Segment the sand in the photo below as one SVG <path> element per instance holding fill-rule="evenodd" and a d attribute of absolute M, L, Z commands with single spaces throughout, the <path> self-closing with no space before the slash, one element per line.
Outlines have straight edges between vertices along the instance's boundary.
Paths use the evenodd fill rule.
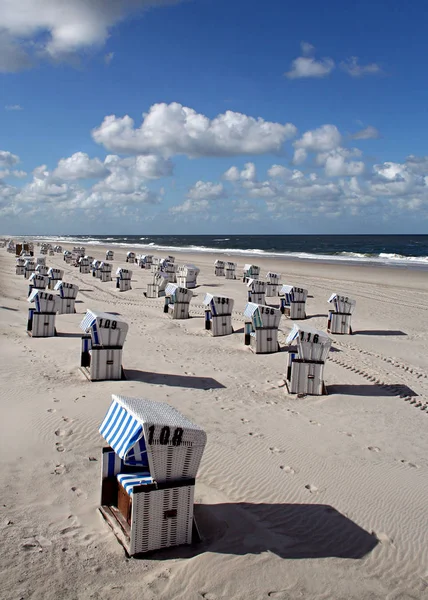
<path fill-rule="evenodd" d="M 135 266 L 131 291 L 120 293 L 113 283 L 104 283 L 65 264 L 61 255 L 47 258 L 47 265 L 66 269 L 64 280 L 80 285 L 76 315 L 57 315 L 57 338 L 35 339 L 26 336 L 28 282 L 14 273 L 15 257 L 0 248 L 1 415 L 0 424 L 0 556 L 0 597 L 6 599 L 102 599 L 263 600 L 428 599 L 428 436 L 428 410 L 420 410 L 428 402 L 427 347 L 428 278 L 424 271 L 257 259 L 264 275 L 268 269 L 281 272 L 283 281 L 308 288 L 308 323 L 325 330 L 329 294 L 341 291 L 357 299 L 353 336 L 336 336 L 325 371 L 328 396 L 298 398 L 287 395 L 284 384 L 286 354 L 255 355 L 242 343 L 246 290 L 241 280 L 229 281 L 213 276 L 213 256 L 176 253 L 177 263 L 193 262 L 202 267 L 189 321 L 173 321 L 163 314 L 163 299 L 146 299 L 143 295 L 151 275 Z M 208 442 L 196 483 L 196 513 L 204 541 L 193 547 L 173 548 L 145 559 L 129 559 L 97 511 L 100 497 L 100 453 L 104 442 L 97 431 L 114 393 L 168 402 L 207 430 Z M 80 331 L 78 327 L 86 308 L 118 311 L 131 326 L 122 355 L 127 381 L 90 383 L 79 371 Z M 213 339 L 204 329 L 202 302 L 206 290 L 225 294 L 235 298 L 234 335 Z M 279 337 L 282 345 L 293 323 L 282 317 Z M 125 249 L 115 249 L 114 267 L 125 266 Z M 95 258 L 104 257 L 104 247 L 87 247 Z M 239 275 L 246 259 L 238 257 Z"/>

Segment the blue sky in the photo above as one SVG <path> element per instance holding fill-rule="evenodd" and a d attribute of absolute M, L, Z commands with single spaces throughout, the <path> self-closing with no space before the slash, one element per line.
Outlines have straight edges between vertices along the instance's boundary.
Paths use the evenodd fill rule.
<path fill-rule="evenodd" d="M 307 2 L 220 0 L 92 0 L 22 0 L 18 3 L 0 0 L 0 204 L 1 232 L 15 234 L 104 233 L 427 233 L 428 212 L 428 159 L 425 140 L 428 93 L 424 65 L 427 51 L 425 4 L 417 0 L 406 6 L 397 2 Z"/>

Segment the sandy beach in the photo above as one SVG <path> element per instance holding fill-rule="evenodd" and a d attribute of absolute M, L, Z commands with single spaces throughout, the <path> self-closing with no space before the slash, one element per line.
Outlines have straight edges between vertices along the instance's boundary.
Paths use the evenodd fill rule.
<path fill-rule="evenodd" d="M 0 430 L 1 526 L 0 598 L 28 600 L 92 599 L 269 600 L 329 600 L 364 599 L 410 600 L 428 598 L 428 409 L 421 410 L 428 402 L 427 352 L 428 280 L 426 271 L 327 264 L 257 258 L 263 278 L 268 270 L 281 272 L 283 282 L 308 288 L 310 296 L 307 303 L 308 324 L 326 331 L 329 294 L 340 291 L 357 300 L 352 336 L 331 335 L 334 344 L 325 368 L 328 396 L 298 398 L 287 394 L 284 382 L 287 354 L 255 355 L 245 346 L 243 330 L 247 288 L 239 277 L 248 258 L 239 257 L 236 282 L 213 276 L 215 255 L 175 253 L 177 264 L 192 262 L 201 268 L 188 320 L 175 322 L 162 312 L 164 300 L 143 297 L 152 274 L 133 265 L 132 290 L 120 294 L 114 282 L 104 283 L 65 263 L 61 254 L 46 258 L 46 265 L 65 269 L 64 281 L 79 285 L 75 314 L 56 316 L 57 337 L 37 340 L 26 335 L 28 281 L 15 274 L 15 255 L 0 250 L 1 409 Z M 103 441 L 98 430 L 114 393 L 170 403 L 206 430 L 208 439 L 196 485 L 196 513 L 203 540 L 192 547 L 172 548 L 143 559 L 129 559 L 97 511 L 100 500 L 100 460 Z M 80 323 L 87 308 L 120 313 L 130 324 L 122 358 L 127 380 L 90 383 L 80 372 Z M 208 291 L 234 297 L 233 335 L 214 339 L 204 330 L 202 299 Z M 279 337 L 282 348 L 293 322 L 282 316 Z M 126 248 L 110 247 L 115 251 L 114 268 L 125 265 Z M 104 260 L 105 246 L 87 246 L 86 253 Z"/>

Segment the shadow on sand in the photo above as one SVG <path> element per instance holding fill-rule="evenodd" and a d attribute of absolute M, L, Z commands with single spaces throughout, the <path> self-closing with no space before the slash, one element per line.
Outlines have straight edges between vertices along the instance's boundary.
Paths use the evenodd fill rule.
<path fill-rule="evenodd" d="M 354 336 L 355 335 L 376 336 L 406 336 L 408 335 L 404 332 L 400 330 L 360 330 L 358 331 L 353 331 Z"/>
<path fill-rule="evenodd" d="M 132 369 L 125 369 L 124 373 L 126 380 L 139 381 L 146 383 L 176 387 L 199 389 L 207 390 L 210 389 L 221 389 L 226 387 L 216 380 L 210 377 L 202 377 L 183 375 L 148 372 Z"/>
<path fill-rule="evenodd" d="M 412 389 L 405 385 L 401 384 L 375 385 L 365 384 L 357 385 L 339 384 L 337 385 L 328 385 L 328 394 L 334 394 L 358 396 L 392 396 L 390 395 L 399 396 L 418 396 Z"/>
<path fill-rule="evenodd" d="M 177 547 L 151 553 L 150 558 L 162 560 L 173 557 L 189 558 L 206 552 L 238 556 L 271 552 L 284 559 L 304 559 L 333 558 L 360 559 L 372 551 L 378 543 L 378 539 L 329 505 L 315 504 L 256 504 L 244 503 L 203 504 L 195 504 L 194 513 L 201 538 L 200 542 L 191 546 Z"/>

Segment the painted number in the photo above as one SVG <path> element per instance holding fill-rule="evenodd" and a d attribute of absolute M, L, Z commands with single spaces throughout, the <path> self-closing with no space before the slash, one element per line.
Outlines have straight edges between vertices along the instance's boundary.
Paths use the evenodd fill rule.
<path fill-rule="evenodd" d="M 99 326 L 103 328 L 110 328 L 114 330 L 117 328 L 117 321 L 108 319 L 103 319 L 102 317 L 99 322 Z"/>
<path fill-rule="evenodd" d="M 155 425 L 151 425 L 149 428 L 148 444 L 151 445 L 155 443 L 159 443 L 161 445 L 168 445 L 169 441 L 173 446 L 180 446 L 182 442 L 183 429 L 179 427 L 175 429 L 171 439 L 171 431 L 169 426 L 164 426 L 161 428 L 158 440 L 155 440 Z"/>
<path fill-rule="evenodd" d="M 273 308 L 261 307 L 261 313 L 263 314 L 267 314 L 274 315 L 274 311 L 275 312 Z"/>
<path fill-rule="evenodd" d="M 319 343 L 319 335 L 317 334 L 312 335 L 310 332 L 306 332 L 302 331 L 300 333 L 300 337 L 301 341 L 306 342 L 311 342 L 311 336 L 312 338 L 312 343 Z"/>

